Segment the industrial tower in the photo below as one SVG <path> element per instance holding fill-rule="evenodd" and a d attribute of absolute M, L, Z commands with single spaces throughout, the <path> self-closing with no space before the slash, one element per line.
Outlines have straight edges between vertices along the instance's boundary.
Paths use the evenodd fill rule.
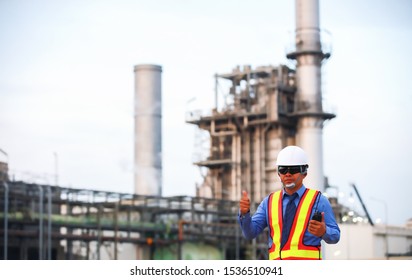
<path fill-rule="evenodd" d="M 207 173 L 202 184 L 198 189 L 198 196 L 208 196 L 218 199 L 238 200 L 242 190 L 247 190 L 253 202 L 258 203 L 268 194 L 281 188 L 275 164 L 279 151 L 287 145 L 300 145 L 309 155 L 309 174 L 305 182 L 308 187 L 324 190 L 322 130 L 324 121 L 336 117 L 331 113 L 325 112 L 322 105 L 321 82 L 321 62 L 331 54 L 323 51 L 320 37 L 318 0 L 296 0 L 296 39 L 294 48 L 287 54 L 287 58 L 297 61 L 295 70 L 284 65 L 276 66 L 263 66 L 253 69 L 249 66 L 237 67 L 230 74 L 216 74 L 216 83 L 219 84 L 223 80 L 229 81 L 230 85 L 224 97 L 225 103 L 219 107 L 217 103 L 211 114 L 207 115 L 197 112 L 190 112 L 185 121 L 195 125 L 209 133 L 210 147 L 209 155 L 194 164 L 207 169 Z M 220 94 L 216 91 L 216 101 Z"/>
<path fill-rule="evenodd" d="M 319 0 L 296 0 L 296 18 L 295 49 L 287 54 L 287 58 L 296 60 L 297 64 L 296 69 L 296 76 L 297 88 L 294 114 L 297 120 L 297 125 L 296 144 L 301 147 L 307 152 L 309 160 L 309 170 L 307 178 L 304 183 L 310 187 L 325 191 L 325 182 L 323 170 L 323 143 L 322 134 L 324 121 L 335 117 L 333 114 L 324 112 L 322 104 L 321 79 L 321 68 L 323 60 L 330 57 L 328 50 L 324 50 L 321 40 L 321 34 L 319 24 Z"/>

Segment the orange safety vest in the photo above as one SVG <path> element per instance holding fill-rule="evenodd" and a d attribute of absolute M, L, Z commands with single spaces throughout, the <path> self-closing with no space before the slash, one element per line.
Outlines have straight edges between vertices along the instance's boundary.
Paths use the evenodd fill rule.
<path fill-rule="evenodd" d="M 270 195 L 268 203 L 268 211 L 270 234 L 273 241 L 270 249 L 269 247 L 269 260 L 288 259 L 296 259 L 303 260 L 307 259 L 311 260 L 316 259 L 322 259 L 321 250 L 321 246 L 309 246 L 303 244 L 303 238 L 309 222 L 311 212 L 319 192 L 311 189 L 306 189 L 298 205 L 289 237 L 283 248 L 280 248 L 283 223 L 282 198 L 282 191 L 278 191 Z"/>

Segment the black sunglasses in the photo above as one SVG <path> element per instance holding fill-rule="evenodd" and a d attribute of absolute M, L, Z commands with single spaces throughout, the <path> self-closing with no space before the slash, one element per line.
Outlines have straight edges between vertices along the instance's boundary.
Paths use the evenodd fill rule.
<path fill-rule="evenodd" d="M 283 175 L 287 174 L 288 172 L 293 175 L 294 174 L 304 172 L 303 168 L 300 166 L 279 166 L 278 168 L 278 172 Z"/>

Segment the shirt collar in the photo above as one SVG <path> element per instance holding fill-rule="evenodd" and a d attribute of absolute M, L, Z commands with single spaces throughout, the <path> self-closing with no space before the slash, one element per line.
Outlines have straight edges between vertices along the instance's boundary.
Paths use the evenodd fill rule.
<path fill-rule="evenodd" d="M 298 194 L 299 199 L 301 198 L 304 193 L 306 189 L 306 188 L 302 183 L 302 185 L 296 193 Z M 282 197 L 285 197 L 283 196 L 288 195 L 284 188 L 283 187 L 282 193 Z"/>

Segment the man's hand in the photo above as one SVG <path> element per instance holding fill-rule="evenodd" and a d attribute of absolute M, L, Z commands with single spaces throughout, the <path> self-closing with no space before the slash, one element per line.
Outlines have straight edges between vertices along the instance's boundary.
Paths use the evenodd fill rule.
<path fill-rule="evenodd" d="M 310 220 L 309 223 L 308 229 L 309 233 L 310 233 L 318 237 L 322 237 L 326 232 L 326 225 L 324 221 L 324 212 L 322 212 L 322 220 L 321 222 L 314 220 Z"/>
<path fill-rule="evenodd" d="M 248 197 L 248 195 L 246 191 L 242 191 L 242 196 L 239 203 L 240 211 L 242 215 L 243 215 L 250 211 L 250 201 Z"/>

